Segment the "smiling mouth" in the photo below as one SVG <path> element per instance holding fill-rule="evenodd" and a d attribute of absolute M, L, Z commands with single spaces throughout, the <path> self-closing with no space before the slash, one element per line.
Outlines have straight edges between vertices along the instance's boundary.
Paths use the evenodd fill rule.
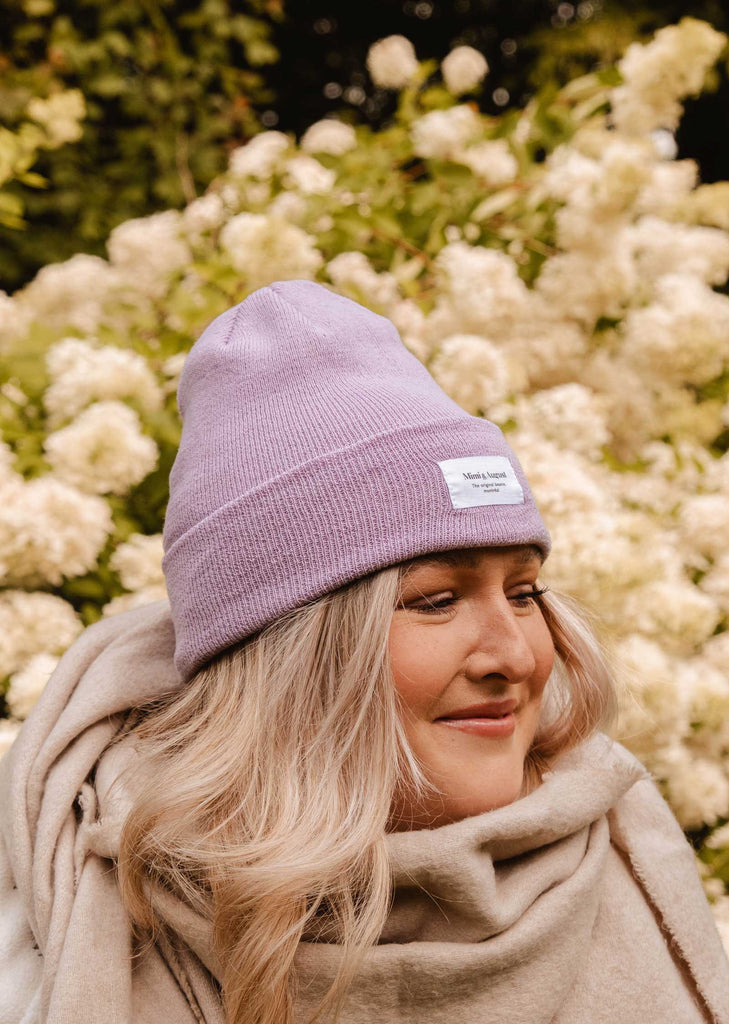
<path fill-rule="evenodd" d="M 503 715 L 484 717 L 456 718 L 442 718 L 434 720 L 436 724 L 441 724 L 446 727 L 470 734 L 493 738 L 508 737 L 515 731 L 516 719 L 514 712 Z"/>

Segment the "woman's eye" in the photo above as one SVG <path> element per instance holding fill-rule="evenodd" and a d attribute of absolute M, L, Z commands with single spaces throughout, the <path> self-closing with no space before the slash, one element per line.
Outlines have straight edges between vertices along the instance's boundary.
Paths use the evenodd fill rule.
<path fill-rule="evenodd" d="M 452 605 L 457 599 L 454 595 L 436 600 L 430 600 L 426 603 L 408 605 L 411 610 L 428 613 L 435 613 L 446 609 Z"/>
<path fill-rule="evenodd" d="M 541 596 L 550 589 L 546 586 L 542 588 L 534 588 L 530 591 L 526 591 L 508 598 L 510 601 L 518 607 L 528 607 L 535 603 Z"/>

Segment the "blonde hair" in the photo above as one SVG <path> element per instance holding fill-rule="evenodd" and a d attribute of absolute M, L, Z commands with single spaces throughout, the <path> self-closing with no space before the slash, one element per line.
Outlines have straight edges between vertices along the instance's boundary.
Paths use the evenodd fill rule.
<path fill-rule="evenodd" d="M 133 805 L 123 827 L 118 864 L 120 889 L 139 938 L 164 927 L 155 914 L 148 883 L 162 885 L 210 920 L 227 1024 L 292 1024 L 295 996 L 294 955 L 308 927 L 341 946 L 340 970 L 312 1020 L 327 1012 L 338 1015 L 349 985 L 368 947 L 378 942 L 393 895 L 384 839 L 395 790 L 421 797 L 434 791 L 406 740 L 388 654 L 389 630 L 405 566 L 392 566 L 291 611 L 204 667 L 183 689 L 139 709 L 135 731 L 139 753 L 133 775 Z M 599 728 L 608 729 L 616 713 L 616 700 L 602 647 L 577 603 L 551 592 L 538 599 L 555 643 L 555 668 L 546 686 L 540 723 L 525 763 L 523 796 L 532 791 L 557 758 Z"/>

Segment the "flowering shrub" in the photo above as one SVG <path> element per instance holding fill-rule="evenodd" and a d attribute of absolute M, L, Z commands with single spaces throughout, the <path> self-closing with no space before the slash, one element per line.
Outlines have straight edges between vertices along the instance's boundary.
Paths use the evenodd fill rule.
<path fill-rule="evenodd" d="M 488 72 L 476 55 L 453 51 L 440 75 L 433 64 L 419 64 L 406 39 L 393 37 L 373 45 L 367 65 L 376 84 L 401 91 L 395 123 L 377 133 L 327 120 L 311 126 L 298 146 L 283 133 L 267 131 L 233 153 L 227 173 L 188 207 L 121 224 L 110 236 L 108 260 L 83 255 L 43 269 L 23 291 L 1 301 L 0 351 L 9 373 L 0 394 L 0 624 L 0 668 L 10 720 L 23 719 L 57 659 L 86 622 L 165 595 L 160 561 L 167 478 L 180 433 L 174 393 L 187 348 L 213 318 L 259 286 L 280 278 L 313 277 L 394 320 L 406 344 L 458 403 L 501 424 L 524 466 L 555 543 L 543 580 L 577 597 L 598 615 L 616 658 L 621 710 L 616 736 L 650 768 L 683 827 L 695 833 L 704 880 L 729 947 L 729 501 L 729 299 L 723 291 L 729 274 L 729 184 L 699 185 L 693 161 L 676 161 L 670 144 L 683 98 L 695 92 L 727 41 L 707 24 L 687 18 L 629 51 L 617 67 L 574 80 L 556 95 L 536 97 L 524 110 L 490 118 L 459 98 Z M 0 744 L 12 738 L 12 720 L 0 735 Z"/>

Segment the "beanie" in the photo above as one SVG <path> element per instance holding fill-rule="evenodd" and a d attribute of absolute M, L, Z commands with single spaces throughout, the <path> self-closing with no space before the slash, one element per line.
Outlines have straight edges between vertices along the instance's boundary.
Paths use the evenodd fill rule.
<path fill-rule="evenodd" d="M 296 280 L 270 283 L 215 319 L 192 346 L 181 375 L 177 398 L 183 424 L 179 449 L 170 474 L 170 492 L 164 527 L 164 570 L 175 633 L 175 666 L 185 681 L 217 654 L 263 628 L 285 612 L 384 567 L 432 552 L 464 547 L 535 544 L 546 558 L 551 544 L 520 464 L 496 424 L 466 412 L 444 393 L 421 363 L 404 345 L 391 321 L 315 282 Z"/>

